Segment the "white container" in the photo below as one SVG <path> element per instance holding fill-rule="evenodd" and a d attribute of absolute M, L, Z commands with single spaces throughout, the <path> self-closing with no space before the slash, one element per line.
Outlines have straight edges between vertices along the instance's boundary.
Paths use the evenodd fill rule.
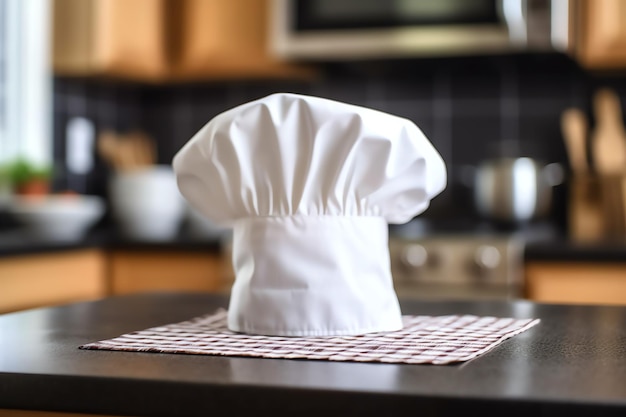
<path fill-rule="evenodd" d="M 77 195 L 51 195 L 47 196 L 25 197 L 13 196 L 9 203 L 9 210 L 19 222 L 23 223 L 33 234 L 40 238 L 56 240 L 77 240 L 83 237 L 90 228 L 101 219 L 105 212 L 105 203 L 103 199 L 97 196 Z"/>
<path fill-rule="evenodd" d="M 166 240 L 174 238 L 177 234 L 185 214 L 185 202 L 178 189 L 174 173 L 170 165 L 159 165 L 151 167 L 141 168 L 130 171 L 115 172 L 110 179 L 109 186 L 109 194 L 112 216 L 123 235 L 129 238 L 140 240 Z"/>

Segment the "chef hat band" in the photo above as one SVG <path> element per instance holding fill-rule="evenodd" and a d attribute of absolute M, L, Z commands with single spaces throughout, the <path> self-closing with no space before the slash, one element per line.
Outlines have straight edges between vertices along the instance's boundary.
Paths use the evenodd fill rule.
<path fill-rule="evenodd" d="M 390 275 L 387 224 L 382 217 L 356 216 L 288 216 L 284 217 L 250 217 L 235 222 L 233 233 L 233 264 L 236 276 L 231 298 L 228 325 L 231 330 L 248 333 L 290 336 L 346 335 L 400 329 L 402 325 L 400 311 Z"/>

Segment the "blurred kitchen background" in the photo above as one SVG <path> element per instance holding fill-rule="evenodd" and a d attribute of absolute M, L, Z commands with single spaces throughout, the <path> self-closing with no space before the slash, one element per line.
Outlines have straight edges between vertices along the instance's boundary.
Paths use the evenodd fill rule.
<path fill-rule="evenodd" d="M 79 239 L 41 239 L 29 232 L 12 202 L 18 193 L 14 175 L 5 175 L 3 203 L 0 207 L 0 289 L 7 280 L 3 310 L 150 289 L 227 291 L 232 278 L 228 271 L 228 231 L 208 228 L 203 236 L 189 212 L 173 236 L 165 239 L 128 239 L 112 215 L 111 182 L 124 158 L 119 140 L 141 137 L 146 165 L 168 165 L 179 148 L 214 116 L 235 106 L 275 92 L 292 92 L 319 96 L 385 111 L 413 120 L 439 150 L 448 166 L 449 185 L 423 215 L 406 225 L 390 226 L 390 246 L 395 283 L 401 296 L 519 297 L 551 302 L 626 303 L 626 211 L 621 169 L 626 166 L 626 137 L 623 130 L 622 105 L 626 95 L 626 2 L 615 0 L 400 0 L 396 1 L 318 0 L 0 0 L 0 164 L 11 168 L 16 159 L 47 172 L 50 195 L 101 197 L 106 209 Z M 51 275 L 54 265 L 60 265 L 59 277 L 83 264 L 84 272 L 61 287 L 84 288 L 55 296 L 32 295 L 32 285 L 54 287 L 55 283 L 23 284 L 35 274 Z M 104 150 L 104 138 L 114 138 L 113 152 Z M 70 255 L 89 252 L 78 264 Z M 52 254 L 69 256 L 61 262 L 49 259 Z M 21 276 L 20 284 L 8 278 L 9 273 Z M 85 276 L 96 277 L 86 285 Z"/>

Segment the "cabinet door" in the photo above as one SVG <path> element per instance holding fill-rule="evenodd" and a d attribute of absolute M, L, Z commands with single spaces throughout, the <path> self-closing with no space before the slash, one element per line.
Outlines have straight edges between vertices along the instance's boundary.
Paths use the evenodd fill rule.
<path fill-rule="evenodd" d="M 314 75 L 310 68 L 282 62 L 268 53 L 268 0 L 54 0 L 53 32 L 53 68 L 57 75 L 103 76 L 157 82 L 202 80 L 228 78 L 300 78 Z"/>
<path fill-rule="evenodd" d="M 184 291 L 217 292 L 225 290 L 222 258 L 217 254 L 200 252 L 196 253 L 169 251 L 115 251 L 110 254 L 110 267 L 109 271 L 112 295 L 116 295 L 149 291 Z"/>
<path fill-rule="evenodd" d="M 167 52 L 167 39 L 166 0 L 95 0 L 94 45 L 96 64 L 98 71 L 110 75 L 116 75 L 147 79 L 161 79 L 166 76 L 169 66 Z"/>
<path fill-rule="evenodd" d="M 93 51 L 92 40 L 93 8 L 94 2 L 89 0 L 53 0 L 52 39 L 52 64 L 54 72 L 58 74 L 74 76 L 87 75 L 93 71 Z"/>
<path fill-rule="evenodd" d="M 575 36 L 575 53 L 577 58 L 583 66 L 592 69 L 626 68 L 626 3 L 622 0 L 577 0 L 574 26 Z"/>
<path fill-rule="evenodd" d="M 0 312 L 5 312 L 17 310 L 100 298 L 106 296 L 105 257 L 101 251 L 94 249 L 58 253 L 14 256 L 0 259 Z"/>
<path fill-rule="evenodd" d="M 269 0 L 177 0 L 171 14 L 172 18 L 171 29 L 173 34 L 172 49 L 175 62 L 172 77 L 180 79 L 271 77 L 306 77 L 312 74 L 310 68 L 285 63 L 272 56 L 269 52 L 268 41 L 269 19 Z"/>
<path fill-rule="evenodd" d="M 163 79 L 167 74 L 168 66 L 166 0 L 53 0 L 53 68 L 56 74 L 72 76 L 77 75 L 114 76 L 133 79 L 156 80 Z"/>
<path fill-rule="evenodd" d="M 622 263 L 609 264 L 599 263 L 534 262 L 533 262 L 526 265 L 525 269 L 526 289 L 526 296 L 533 301 L 555 303 L 611 304 L 626 304 L 626 264 Z"/>

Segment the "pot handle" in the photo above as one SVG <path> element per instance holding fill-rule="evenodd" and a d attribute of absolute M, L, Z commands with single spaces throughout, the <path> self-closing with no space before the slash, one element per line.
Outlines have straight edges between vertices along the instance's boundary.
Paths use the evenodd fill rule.
<path fill-rule="evenodd" d="M 564 180 L 565 176 L 565 172 L 562 164 L 554 162 L 556 163 L 551 163 L 544 166 L 542 170 L 542 175 L 547 184 L 551 186 L 556 186 L 562 184 Z"/>

